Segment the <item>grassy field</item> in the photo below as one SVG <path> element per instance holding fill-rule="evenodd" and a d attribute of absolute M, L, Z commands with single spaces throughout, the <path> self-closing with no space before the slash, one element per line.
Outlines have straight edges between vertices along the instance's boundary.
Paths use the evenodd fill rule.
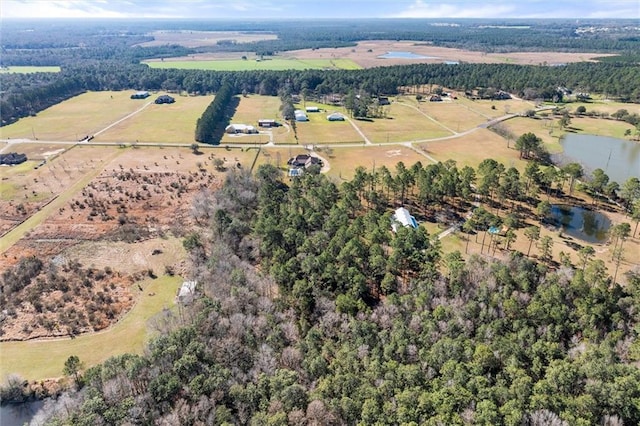
<path fill-rule="evenodd" d="M 368 138 L 374 143 L 414 141 L 449 136 L 454 133 L 431 120 L 420 111 L 406 106 L 393 103 L 387 108 L 387 118 L 374 119 L 370 121 L 366 120 L 356 120 L 355 123 Z"/>
<path fill-rule="evenodd" d="M 164 276 L 153 280 L 149 279 L 140 283 L 143 290 L 136 305 L 117 324 L 102 332 L 80 336 L 73 339 L 60 339 L 40 341 L 8 342 L 0 342 L 0 376 L 3 380 L 8 374 L 16 373 L 26 379 L 35 380 L 62 376 L 62 371 L 65 360 L 72 355 L 77 355 L 87 368 L 99 363 L 112 356 L 127 353 L 141 353 L 145 342 L 150 336 L 148 321 L 164 309 L 174 305 L 174 297 L 183 279 L 179 277 Z"/>
<path fill-rule="evenodd" d="M 349 59 L 307 59 L 285 58 L 271 58 L 260 60 L 243 59 L 231 60 L 201 60 L 197 61 L 193 60 L 177 61 L 151 61 L 143 62 L 152 68 L 167 68 L 190 69 L 224 71 L 268 70 L 273 71 L 315 69 L 344 69 L 349 70 L 358 69 L 362 68 L 353 61 Z"/>
<path fill-rule="evenodd" d="M 405 96 L 398 99 L 399 103 L 408 105 L 417 108 L 421 111 L 448 128 L 456 132 L 462 132 L 475 127 L 487 121 L 487 117 L 471 109 L 467 105 L 456 102 L 447 101 L 439 102 L 417 102 L 414 97 L 409 97 Z"/>
<path fill-rule="evenodd" d="M 48 72 L 60 72 L 60 66 L 10 66 L 8 67 L 4 67 L 0 68 L 0 73 L 27 73 Z"/>
<path fill-rule="evenodd" d="M 305 106 L 316 106 L 320 108 L 320 112 L 316 112 L 306 113 L 309 121 L 296 123 L 298 138 L 298 142 L 303 145 L 308 144 L 358 143 L 364 143 L 362 136 L 355 130 L 353 126 L 348 120 L 342 121 L 327 121 L 326 116 L 333 112 L 339 112 L 347 118 L 348 114 L 343 108 L 316 103 L 309 103 Z M 296 106 L 304 110 L 305 107 L 301 105 Z M 356 121 L 355 125 L 360 125 Z"/>
<path fill-rule="evenodd" d="M 152 104 L 137 114 L 112 127 L 94 138 L 95 142 L 107 141 L 112 142 L 134 142 L 132 141 L 155 143 L 190 143 L 194 142 L 196 122 L 206 108 L 213 100 L 213 96 L 175 96 L 176 102 L 172 104 Z"/>
<path fill-rule="evenodd" d="M 481 129 L 459 138 L 441 141 L 428 142 L 419 144 L 420 148 L 425 150 L 427 154 L 442 162 L 451 159 L 455 160 L 460 168 L 466 165 L 476 168 L 481 161 L 487 158 L 492 158 L 502 163 L 507 167 L 513 166 L 520 169 L 524 168 L 524 162 L 520 160 L 518 151 L 512 148 L 507 148 L 506 140 L 489 130 Z"/>
<path fill-rule="evenodd" d="M 281 102 L 279 97 L 270 96 L 251 95 L 246 97 L 239 97 L 239 103 L 234 115 L 229 123 L 252 125 L 262 131 L 272 132 L 275 143 L 295 143 L 295 139 L 292 132 L 285 126 L 269 129 L 264 129 L 258 128 L 258 120 L 263 119 L 274 119 L 282 123 L 280 109 Z M 251 135 L 231 135 L 225 134 L 222 139 L 221 143 L 243 143 L 252 144 L 265 143 L 269 141 L 269 137 L 267 134 Z"/>
<path fill-rule="evenodd" d="M 495 101 L 491 100 L 471 100 L 460 94 L 454 102 L 468 108 L 469 111 L 472 111 L 483 116 L 488 119 L 496 118 L 508 114 L 518 114 L 526 112 L 528 110 L 535 108 L 535 104 L 532 102 L 516 99 L 500 100 Z"/>
<path fill-rule="evenodd" d="M 45 140 L 76 141 L 88 135 L 92 135 L 144 106 L 149 100 L 130 100 L 131 91 L 121 92 L 106 91 L 104 92 L 88 92 L 53 106 L 39 113 L 34 117 L 26 117 L 13 124 L 0 128 L 0 138 L 5 139 L 23 138 Z"/>

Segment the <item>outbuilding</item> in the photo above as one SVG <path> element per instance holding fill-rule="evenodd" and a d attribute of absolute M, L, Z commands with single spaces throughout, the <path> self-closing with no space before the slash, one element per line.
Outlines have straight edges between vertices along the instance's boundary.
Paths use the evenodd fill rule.
<path fill-rule="evenodd" d="M 145 99 L 150 96 L 150 93 L 147 91 L 139 91 L 133 94 L 132 94 L 130 98 L 133 99 Z"/>
<path fill-rule="evenodd" d="M 309 106 L 305 108 L 306 112 L 310 113 L 311 112 L 318 112 L 320 111 L 319 107 L 315 106 Z"/>
<path fill-rule="evenodd" d="M 225 132 L 228 134 L 236 134 L 240 133 L 247 134 L 254 134 L 258 133 L 258 131 L 254 126 L 243 124 L 230 124 L 225 128 Z"/>
<path fill-rule="evenodd" d="M 276 127 L 278 126 L 278 123 L 273 119 L 262 119 L 258 120 L 258 126 L 267 128 Z"/>
<path fill-rule="evenodd" d="M 301 110 L 295 110 L 294 114 L 295 120 L 295 121 L 302 122 L 308 121 L 308 118 L 305 112 Z"/>
<path fill-rule="evenodd" d="M 327 120 L 330 121 L 344 121 L 345 119 L 345 118 L 341 113 L 335 112 L 328 115 L 327 116 Z"/>

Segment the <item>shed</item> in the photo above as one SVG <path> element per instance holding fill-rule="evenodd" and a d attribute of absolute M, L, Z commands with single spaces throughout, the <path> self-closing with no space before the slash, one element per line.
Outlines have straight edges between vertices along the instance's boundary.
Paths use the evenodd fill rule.
<path fill-rule="evenodd" d="M 197 291 L 196 289 L 197 285 L 197 281 L 184 281 L 179 291 L 177 297 L 177 301 L 182 304 L 185 305 L 189 304 L 193 302 L 197 296 Z"/>
<path fill-rule="evenodd" d="M 345 118 L 341 113 L 335 112 L 328 115 L 327 116 L 327 120 L 330 121 L 344 121 L 345 119 Z"/>
<path fill-rule="evenodd" d="M 301 110 L 295 110 L 294 115 L 295 117 L 295 121 L 300 121 L 298 122 L 304 121 L 308 121 L 308 118 L 305 112 Z"/>
<path fill-rule="evenodd" d="M 150 93 L 147 91 L 139 91 L 133 94 L 132 94 L 130 98 L 133 99 L 145 99 L 150 96 Z"/>
<path fill-rule="evenodd" d="M 268 128 L 273 127 L 277 127 L 278 125 L 278 123 L 273 119 L 261 119 L 259 120 L 258 121 L 258 126 L 261 127 L 266 127 Z"/>
<path fill-rule="evenodd" d="M 318 112 L 320 111 L 319 107 L 315 106 L 309 106 L 305 108 L 306 112 Z"/>
<path fill-rule="evenodd" d="M 414 217 L 412 216 L 406 208 L 402 207 L 396 209 L 392 217 L 392 230 L 397 233 L 398 225 L 405 227 L 417 228 L 418 224 Z"/>

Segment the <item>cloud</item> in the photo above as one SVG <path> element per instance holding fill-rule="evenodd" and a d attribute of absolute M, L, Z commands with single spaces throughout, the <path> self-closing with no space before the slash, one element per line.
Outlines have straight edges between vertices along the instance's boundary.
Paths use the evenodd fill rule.
<path fill-rule="evenodd" d="M 439 4 L 421 0 L 417 0 L 405 9 L 393 16 L 399 18 L 479 18 L 502 17 L 507 16 L 515 12 L 516 8 L 513 3 L 509 4 L 481 3 L 471 2 Z"/>

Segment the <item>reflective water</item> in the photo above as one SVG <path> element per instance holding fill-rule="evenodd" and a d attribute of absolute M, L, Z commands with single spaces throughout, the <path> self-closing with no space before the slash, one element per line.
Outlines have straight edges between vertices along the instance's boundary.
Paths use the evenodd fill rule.
<path fill-rule="evenodd" d="M 561 226 L 564 233 L 578 239 L 591 243 L 604 243 L 608 237 L 607 233 L 611 225 L 611 221 L 608 217 L 601 213 L 580 207 L 564 205 L 552 205 L 551 212 L 552 219 L 557 226 Z"/>
<path fill-rule="evenodd" d="M 586 171 L 592 171 L 597 168 L 604 170 L 611 180 L 621 184 L 633 176 L 640 177 L 640 143 L 621 139 L 601 136 L 574 134 L 567 134 L 561 141 L 564 151 L 564 155 L 582 164 Z"/>
<path fill-rule="evenodd" d="M 387 59 L 437 59 L 437 57 L 419 55 L 412 52 L 406 51 L 390 51 L 385 54 L 378 56 L 378 58 Z"/>

